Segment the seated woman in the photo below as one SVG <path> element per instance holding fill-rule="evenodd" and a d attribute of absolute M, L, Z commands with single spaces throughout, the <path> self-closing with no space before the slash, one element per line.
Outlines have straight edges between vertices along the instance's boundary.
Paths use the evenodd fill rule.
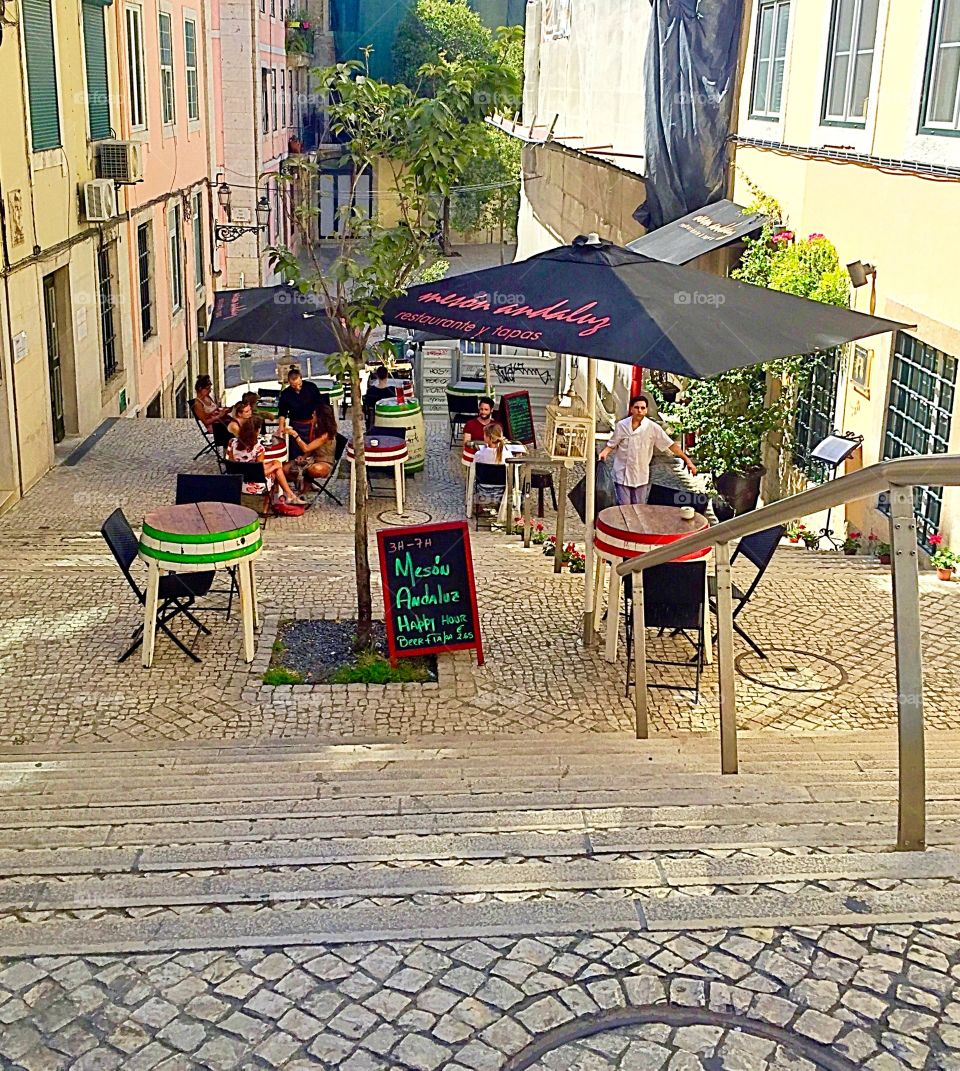
<path fill-rule="evenodd" d="M 249 420 L 253 415 L 254 409 L 250 401 L 246 400 L 248 396 L 246 393 L 233 407 L 229 415 L 226 426 L 230 436 L 234 438 L 239 435 L 239 431 L 242 424 Z"/>
<path fill-rule="evenodd" d="M 325 397 L 321 397 L 320 403 L 315 410 L 311 424 L 313 430 L 313 438 L 305 441 L 297 430 L 288 427 L 285 433 L 291 436 L 300 453 L 287 464 L 286 471 L 289 478 L 296 483 L 298 491 L 302 492 L 306 482 L 311 479 L 321 479 L 330 475 L 335 461 L 336 441 L 338 426 L 334 411 Z"/>
<path fill-rule="evenodd" d="M 216 444 L 220 446 L 226 446 L 230 440 L 230 433 L 225 425 L 231 410 L 222 406 L 212 393 L 212 381 L 210 375 L 200 375 L 195 382 L 195 399 L 193 405 L 194 414 L 208 432 L 212 434 Z"/>
<path fill-rule="evenodd" d="M 226 453 L 227 460 L 245 463 L 263 463 L 268 489 L 273 492 L 275 483 L 280 487 L 287 502 L 293 505 L 304 505 L 304 500 L 292 491 L 284 472 L 282 462 L 275 460 L 264 460 L 265 447 L 260 441 L 260 434 L 263 424 L 259 417 L 251 416 L 249 420 L 242 423 L 237 436 L 230 440 Z M 244 482 L 243 492 L 255 494 L 260 492 L 259 486 Z"/>
<path fill-rule="evenodd" d="M 497 465 L 505 464 L 507 460 L 516 454 L 524 452 L 523 447 L 515 447 L 505 441 L 502 427 L 495 422 L 484 428 L 484 445 L 479 448 L 474 455 L 474 463 Z M 507 504 L 502 495 L 497 513 L 501 521 L 505 519 Z"/>

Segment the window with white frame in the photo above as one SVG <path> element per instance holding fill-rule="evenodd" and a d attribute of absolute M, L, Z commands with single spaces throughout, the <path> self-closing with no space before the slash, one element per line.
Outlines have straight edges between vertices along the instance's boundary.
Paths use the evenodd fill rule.
<path fill-rule="evenodd" d="M 271 110 L 272 130 L 277 132 L 278 126 L 278 113 L 277 90 L 277 68 L 271 69 Z"/>
<path fill-rule="evenodd" d="M 269 103 L 269 80 L 270 76 L 268 68 L 265 67 L 261 69 L 261 132 L 266 135 L 269 131 L 270 116 Z"/>
<path fill-rule="evenodd" d="M 174 84 L 172 20 L 170 14 L 161 12 L 158 17 L 159 41 L 159 57 L 161 81 L 161 90 L 162 120 L 165 125 L 173 124 L 175 120 L 175 88 Z"/>
<path fill-rule="evenodd" d="M 960 133 L 960 0 L 934 0 L 923 97 L 921 123 L 923 130 L 934 133 Z"/>
<path fill-rule="evenodd" d="M 187 114 L 189 120 L 199 121 L 200 115 L 196 22 L 190 19 L 184 19 L 184 47 Z"/>
<path fill-rule="evenodd" d="M 171 302 L 172 311 L 177 311 L 183 307 L 183 269 L 182 246 L 182 216 L 180 204 L 173 207 L 168 214 L 168 226 Z"/>
<path fill-rule="evenodd" d="M 790 9 L 790 0 L 764 0 L 759 4 L 758 11 L 751 100 L 751 117 L 775 119 L 780 117 L 787 50 Z"/>
<path fill-rule="evenodd" d="M 194 262 L 194 274 L 195 288 L 200 289 L 204 286 L 205 278 L 204 236 L 203 217 L 204 202 L 202 192 L 198 191 L 193 194 L 191 202 L 192 227 Z"/>
<path fill-rule="evenodd" d="M 143 129 L 147 123 L 142 16 L 142 9 L 138 6 L 127 6 L 125 10 L 126 30 L 126 51 L 130 113 L 130 124 L 133 129 Z"/>
<path fill-rule="evenodd" d="M 286 72 L 285 68 L 281 68 L 279 74 L 280 81 L 279 86 L 279 97 L 281 110 L 280 129 L 285 129 L 287 125 L 286 79 Z"/>
<path fill-rule="evenodd" d="M 861 126 L 865 125 L 877 31 L 879 0 L 834 0 L 833 4 L 822 117 L 824 122 Z"/>

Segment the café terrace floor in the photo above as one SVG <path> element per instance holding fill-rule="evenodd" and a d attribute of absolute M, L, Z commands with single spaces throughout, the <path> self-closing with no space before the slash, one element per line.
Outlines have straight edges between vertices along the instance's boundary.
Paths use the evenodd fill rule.
<path fill-rule="evenodd" d="M 268 687 L 261 684 L 262 663 L 278 621 L 295 617 L 350 618 L 354 605 L 352 517 L 328 501 L 299 518 L 271 518 L 258 566 L 263 631 L 258 639 L 261 655 L 251 668 L 241 661 L 240 616 L 214 618 L 213 634 L 195 644 L 203 662 L 195 666 L 161 636 L 151 671 L 134 658 L 116 663 L 142 613 L 97 531 L 102 521 L 119 504 L 136 528 L 147 510 L 172 502 L 177 472 L 214 472 L 211 460 L 191 461 L 201 442 L 193 421 L 120 420 L 84 451 L 52 471 L 0 520 L 0 669 L 7 682 L 0 705 L 0 741 L 4 747 L 264 738 L 391 739 L 427 734 L 623 733 L 632 727 L 632 704 L 624 696 L 625 651 L 621 643 L 618 665 L 605 663 L 599 649 L 583 652 L 578 641 L 584 578 L 553 573 L 550 559 L 501 532 L 471 531 L 486 663 L 478 669 L 471 654 L 440 656 L 440 682 L 431 685 Z M 783 733 L 894 728 L 895 687 L 889 570 L 869 560 L 782 545 L 742 621 L 771 657 L 764 663 L 737 641 L 738 726 Z M 960 729 L 960 584 L 943 583 L 929 572 L 921 576 L 926 714 L 930 729 Z M 457 451 L 448 451 L 446 424 L 429 426 L 427 471 L 408 482 L 407 514 L 399 519 L 391 497 L 374 500 L 372 527 L 463 518 L 463 471 Z M 713 732 L 718 724 L 716 666 L 706 668 L 700 705 L 694 706 L 688 693 L 651 691 L 651 734 Z M 567 538 L 583 540 L 583 529 L 570 508 Z M 652 680 L 672 672 L 687 681 L 686 670 L 651 669 Z M 374 577 L 374 605 L 383 612 L 378 577 Z M 546 534 L 555 530 L 547 495 Z M 345 502 L 347 482 L 336 483 Z"/>

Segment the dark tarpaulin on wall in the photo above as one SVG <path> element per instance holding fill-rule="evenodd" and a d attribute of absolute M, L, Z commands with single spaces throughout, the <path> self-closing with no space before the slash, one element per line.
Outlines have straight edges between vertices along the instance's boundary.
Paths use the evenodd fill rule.
<path fill-rule="evenodd" d="M 725 196 L 726 146 L 735 95 L 743 0 L 651 0 L 652 16 L 645 60 L 645 128 L 647 200 L 633 215 L 649 232 Z"/>

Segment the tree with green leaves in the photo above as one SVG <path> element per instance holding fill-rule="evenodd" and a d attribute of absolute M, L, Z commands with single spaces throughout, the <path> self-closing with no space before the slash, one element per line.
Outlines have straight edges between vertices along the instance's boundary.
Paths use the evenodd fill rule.
<path fill-rule="evenodd" d="M 417 0 L 398 27 L 393 49 L 394 64 L 398 80 L 419 94 L 432 95 L 435 88 L 431 75 L 423 72 L 443 54 L 447 60 L 462 58 L 490 62 L 495 58 L 494 37 L 476 13 L 471 10 L 465 0 Z"/>
<path fill-rule="evenodd" d="M 341 352 L 328 360 L 349 377 L 356 479 L 355 548 L 357 603 L 357 650 L 373 647 L 367 508 L 368 490 L 363 442 L 364 428 L 360 380 L 375 330 L 383 324 L 383 305 L 414 282 L 426 279 L 436 258 L 435 234 L 439 204 L 462 179 L 478 152 L 478 132 L 488 109 L 516 98 L 519 88 L 515 72 L 496 59 L 441 58 L 425 66 L 424 77 L 434 89 L 427 97 L 402 84 L 387 84 L 370 78 L 366 66 L 352 61 L 315 73 L 330 102 L 328 115 L 333 133 L 344 140 L 344 152 L 352 166 L 354 178 L 348 205 L 339 212 L 337 248 L 331 260 L 322 257 L 316 238 L 316 196 L 303 199 L 293 210 L 293 222 L 300 239 L 301 253 L 279 246 L 270 255 L 277 270 L 302 293 L 315 293 L 327 312 Z M 356 204 L 357 183 L 375 166 L 388 168 L 398 200 L 398 221 L 390 227 L 369 216 Z M 296 188 L 314 188 L 301 177 Z"/>

